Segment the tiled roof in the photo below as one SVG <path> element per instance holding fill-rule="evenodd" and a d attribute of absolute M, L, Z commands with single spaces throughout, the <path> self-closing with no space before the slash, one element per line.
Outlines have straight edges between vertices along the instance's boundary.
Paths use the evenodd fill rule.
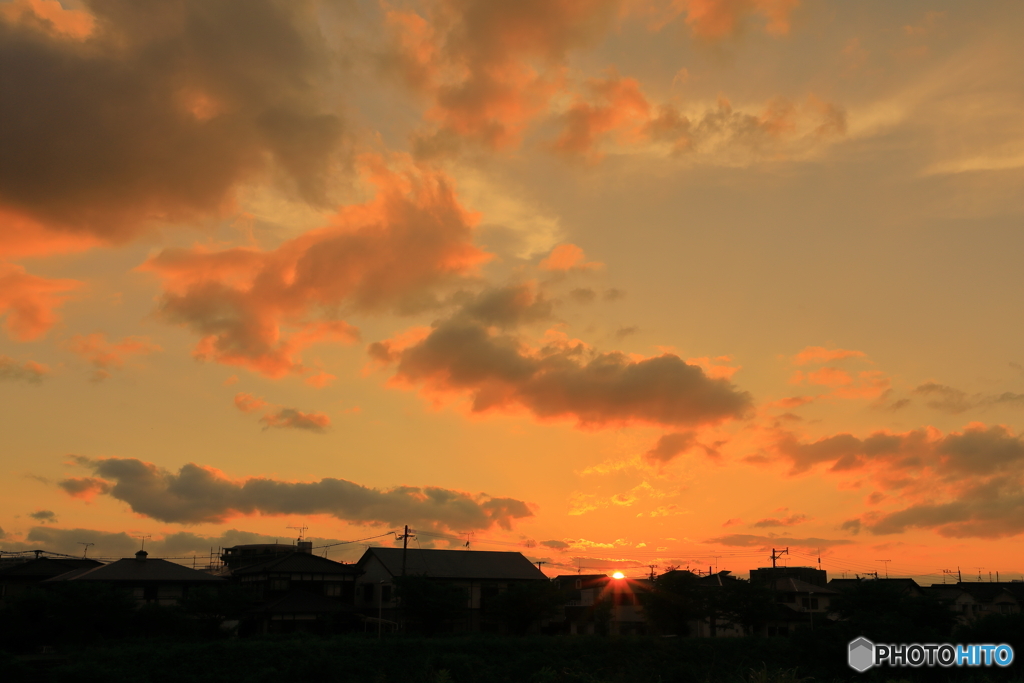
<path fill-rule="evenodd" d="M 418 549 L 407 549 L 406 574 L 411 575 L 424 575 L 435 578 L 510 580 L 546 580 L 546 576 L 520 552 Z M 403 548 L 370 547 L 357 564 L 361 567 L 372 556 L 376 557 L 393 576 L 401 576 Z"/>
<path fill-rule="evenodd" d="M 203 582 L 213 583 L 226 581 L 224 579 L 162 559 L 145 559 L 125 558 L 106 565 L 74 571 L 46 580 L 50 581 L 93 581 L 116 582 L 175 582 L 180 583 Z"/>
<path fill-rule="evenodd" d="M 6 567 L 0 570 L 0 578 L 27 577 L 52 577 L 78 569 L 99 567 L 102 563 L 98 561 L 84 558 L 38 558 Z"/>
<path fill-rule="evenodd" d="M 341 563 L 322 557 L 303 552 L 294 552 L 284 556 L 279 556 L 241 567 L 233 571 L 233 575 L 246 575 L 268 573 L 307 573 L 353 575 L 361 574 L 361 570 L 356 565 Z"/>
<path fill-rule="evenodd" d="M 813 593 L 818 595 L 831 594 L 837 594 L 840 592 L 827 587 L 820 586 L 790 577 L 774 579 L 774 589 L 780 592 Z"/>

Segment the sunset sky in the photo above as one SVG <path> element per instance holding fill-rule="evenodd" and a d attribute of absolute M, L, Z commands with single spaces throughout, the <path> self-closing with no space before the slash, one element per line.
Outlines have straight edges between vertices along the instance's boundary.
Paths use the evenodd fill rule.
<path fill-rule="evenodd" d="M 241 542 L 293 541 L 300 525 L 318 546 L 414 528 L 412 546 L 521 551 L 551 574 L 623 568 L 630 577 L 677 565 L 744 572 L 770 563 L 771 548 L 790 548 L 785 564 L 820 565 L 833 576 L 879 571 L 936 584 L 959 566 L 965 578 L 1024 576 L 1024 2 L 802 0 L 576 0 L 100 1 L 12 0 L 0 11 L 0 551 L 43 549 L 102 557 L 130 556 L 142 542 L 155 556 L 186 557 Z M 357 543 L 326 549 L 330 558 L 352 562 L 366 547 Z"/>

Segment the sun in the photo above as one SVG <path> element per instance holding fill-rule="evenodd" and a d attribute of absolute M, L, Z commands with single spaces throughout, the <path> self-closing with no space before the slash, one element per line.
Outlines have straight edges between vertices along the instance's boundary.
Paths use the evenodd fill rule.
<path fill-rule="evenodd" d="M 618 579 L 620 580 L 625 578 L 625 575 L 620 571 L 615 571 L 612 576 L 614 579 Z"/>

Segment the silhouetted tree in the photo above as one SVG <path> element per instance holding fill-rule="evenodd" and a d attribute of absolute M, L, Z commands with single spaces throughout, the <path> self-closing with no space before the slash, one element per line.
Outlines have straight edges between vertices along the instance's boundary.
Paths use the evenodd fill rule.
<path fill-rule="evenodd" d="M 689 635 L 689 621 L 702 617 L 704 608 L 702 595 L 697 576 L 687 571 L 671 571 L 657 577 L 651 590 L 640 595 L 648 619 L 657 630 L 666 634 Z"/>
<path fill-rule="evenodd" d="M 425 576 L 410 575 L 403 577 L 396 577 L 395 583 L 401 608 L 402 618 L 415 628 L 428 635 L 432 635 L 442 630 L 464 613 L 467 607 L 468 597 L 464 589 L 447 582 L 429 578 Z"/>
<path fill-rule="evenodd" d="M 937 642 L 949 636 L 956 622 L 956 616 L 945 604 L 930 596 L 914 596 L 904 590 L 901 586 L 880 581 L 864 580 L 853 585 L 831 600 L 830 610 L 843 622 L 850 634 L 861 635 L 879 642 Z"/>
<path fill-rule="evenodd" d="M 10 599 L 0 614 L 0 640 L 14 649 L 23 649 L 52 644 L 87 644 L 106 639 L 129 635 L 136 606 L 134 599 L 127 592 L 103 585 L 80 582 L 61 582 L 43 589 L 33 589 Z"/>
<path fill-rule="evenodd" d="M 514 584 L 492 599 L 492 612 L 506 627 L 513 634 L 522 635 L 526 633 L 535 625 L 545 618 L 555 616 L 565 601 L 565 594 L 554 584 L 547 581 L 532 581 L 524 584 Z"/>
<path fill-rule="evenodd" d="M 754 635 L 773 617 L 776 607 L 772 593 L 768 587 L 752 583 L 746 580 L 736 578 L 728 581 L 721 589 L 718 608 L 724 620 L 741 627 L 745 635 Z"/>

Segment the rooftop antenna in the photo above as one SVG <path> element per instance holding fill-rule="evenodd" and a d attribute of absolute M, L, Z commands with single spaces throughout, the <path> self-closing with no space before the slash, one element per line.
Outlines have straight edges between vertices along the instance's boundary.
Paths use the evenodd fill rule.
<path fill-rule="evenodd" d="M 723 556 L 713 556 L 713 558 L 715 561 L 715 570 L 717 574 L 718 568 L 718 559 L 719 559 Z"/>
<path fill-rule="evenodd" d="M 152 535 L 150 534 L 144 534 L 146 535 L 141 535 L 136 538 L 142 539 L 141 540 L 141 550 L 144 551 L 145 540 L 152 537 Z"/>
<path fill-rule="evenodd" d="M 308 526 L 302 525 L 304 526 L 289 526 L 285 528 L 293 529 L 297 530 L 299 535 L 298 540 L 299 542 L 303 541 L 303 536 L 305 531 L 308 530 Z"/>
<path fill-rule="evenodd" d="M 96 543 L 88 542 L 76 542 L 81 545 L 85 546 L 83 554 L 83 558 L 87 558 L 87 554 L 88 550 L 89 547 L 95 544 Z"/>
<path fill-rule="evenodd" d="M 889 577 L 887 569 L 889 561 L 891 563 L 891 559 L 881 559 L 875 561 L 881 562 L 885 564 L 885 578 L 888 579 Z M 877 579 L 877 575 L 876 573 L 876 577 Z"/>
<path fill-rule="evenodd" d="M 977 579 L 979 582 L 983 580 L 982 579 L 981 570 L 985 568 L 983 567 L 976 567 L 976 568 L 978 571 L 978 577 Z"/>

